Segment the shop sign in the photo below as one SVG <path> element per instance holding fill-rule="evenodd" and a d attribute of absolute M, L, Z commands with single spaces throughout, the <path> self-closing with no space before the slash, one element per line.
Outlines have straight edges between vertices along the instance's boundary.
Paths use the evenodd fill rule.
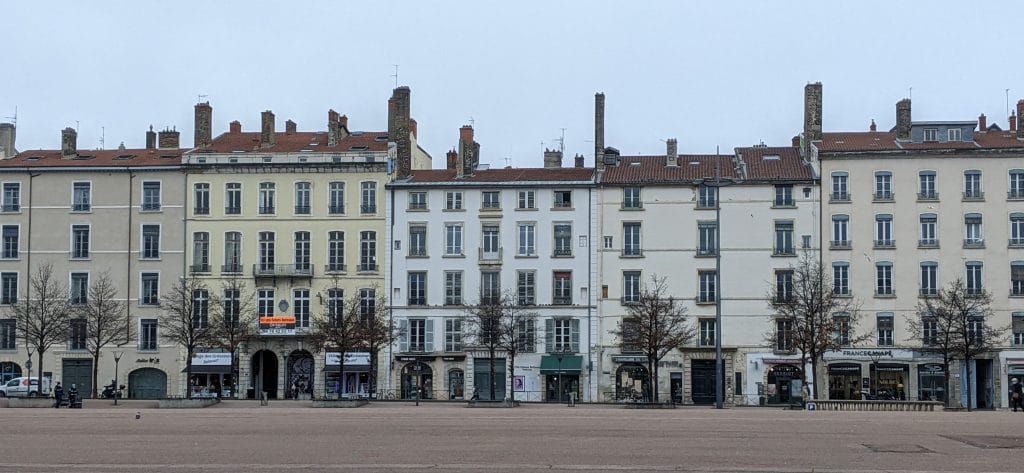
<path fill-rule="evenodd" d="M 844 349 L 846 350 L 826 351 L 823 356 L 824 360 L 846 359 L 870 361 L 899 359 L 904 360 L 908 360 L 913 359 L 913 352 L 909 350 L 887 349 Z"/>
<path fill-rule="evenodd" d="M 450 361 L 448 362 L 455 361 L 463 361 L 465 358 L 465 356 L 443 356 L 442 359 L 444 361 Z"/>
<path fill-rule="evenodd" d="M 216 352 L 212 353 L 194 353 L 192 360 L 192 367 L 211 366 L 232 366 L 232 353 Z"/>
<path fill-rule="evenodd" d="M 295 332 L 296 320 L 294 316 L 286 315 L 279 316 L 259 317 L 260 335 L 267 336 L 294 336 Z"/>
<path fill-rule="evenodd" d="M 919 373 L 927 373 L 931 374 L 938 373 L 943 373 L 943 366 L 939 364 L 925 364 L 917 366 Z"/>
<path fill-rule="evenodd" d="M 683 366 L 681 362 L 672 360 L 673 361 L 662 361 L 658 362 L 659 369 L 660 368 L 680 368 Z"/>
<path fill-rule="evenodd" d="M 370 365 L 370 352 L 346 352 L 345 355 L 344 362 L 345 366 L 349 366 Z M 325 356 L 325 365 L 330 366 L 339 366 L 341 357 L 339 352 L 327 352 Z"/>
<path fill-rule="evenodd" d="M 404 361 L 408 362 L 413 361 L 420 361 L 429 362 L 435 360 L 436 356 L 396 356 L 396 361 Z"/>
<path fill-rule="evenodd" d="M 611 357 L 613 362 L 620 363 L 647 363 L 647 356 L 627 356 L 623 355 L 619 356 L 613 356 Z"/>

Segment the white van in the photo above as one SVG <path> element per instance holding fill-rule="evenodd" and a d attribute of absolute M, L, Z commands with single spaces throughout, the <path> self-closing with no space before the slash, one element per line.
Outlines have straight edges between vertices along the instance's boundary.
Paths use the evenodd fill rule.
<path fill-rule="evenodd" d="M 38 377 L 20 377 L 12 379 L 6 383 L 0 386 L 0 397 L 35 397 L 40 395 L 39 384 Z M 50 392 L 50 378 L 44 378 L 43 394 L 46 395 Z"/>

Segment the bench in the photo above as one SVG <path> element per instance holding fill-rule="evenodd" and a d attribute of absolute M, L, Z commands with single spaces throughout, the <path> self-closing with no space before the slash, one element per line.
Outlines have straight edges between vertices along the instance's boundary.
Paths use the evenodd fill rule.
<path fill-rule="evenodd" d="M 941 411 L 943 406 L 942 402 L 930 401 L 907 401 L 885 400 L 812 400 L 817 410 L 828 411 L 902 411 L 925 412 Z"/>

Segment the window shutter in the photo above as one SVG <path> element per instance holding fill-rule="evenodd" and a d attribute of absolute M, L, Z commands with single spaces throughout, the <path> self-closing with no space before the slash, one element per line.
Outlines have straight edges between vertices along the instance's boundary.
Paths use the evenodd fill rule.
<path fill-rule="evenodd" d="M 425 352 L 434 352 L 434 321 L 431 319 L 427 319 L 425 322 Z"/>
<path fill-rule="evenodd" d="M 404 319 L 400 319 L 399 322 L 399 352 L 408 352 L 408 342 L 409 338 L 408 329 L 408 320 Z"/>
<path fill-rule="evenodd" d="M 554 323 L 553 319 L 545 319 L 545 351 L 548 353 L 552 353 L 554 350 Z"/>
<path fill-rule="evenodd" d="M 579 319 L 571 319 L 571 350 L 575 353 L 579 353 L 579 349 L 580 329 Z"/>

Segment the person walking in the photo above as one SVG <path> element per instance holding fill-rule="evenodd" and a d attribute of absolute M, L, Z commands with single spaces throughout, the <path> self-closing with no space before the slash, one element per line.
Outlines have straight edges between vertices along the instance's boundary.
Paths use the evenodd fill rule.
<path fill-rule="evenodd" d="M 1024 388 L 1018 378 L 1013 378 L 1010 391 L 1011 407 L 1012 405 L 1013 412 L 1017 412 L 1019 407 L 1022 413 L 1024 411 L 1024 405 L 1022 405 L 1022 398 L 1024 398 Z"/>
<path fill-rule="evenodd" d="M 54 408 L 60 408 L 63 398 L 64 390 L 59 380 L 54 388 L 54 392 L 55 402 Z"/>

